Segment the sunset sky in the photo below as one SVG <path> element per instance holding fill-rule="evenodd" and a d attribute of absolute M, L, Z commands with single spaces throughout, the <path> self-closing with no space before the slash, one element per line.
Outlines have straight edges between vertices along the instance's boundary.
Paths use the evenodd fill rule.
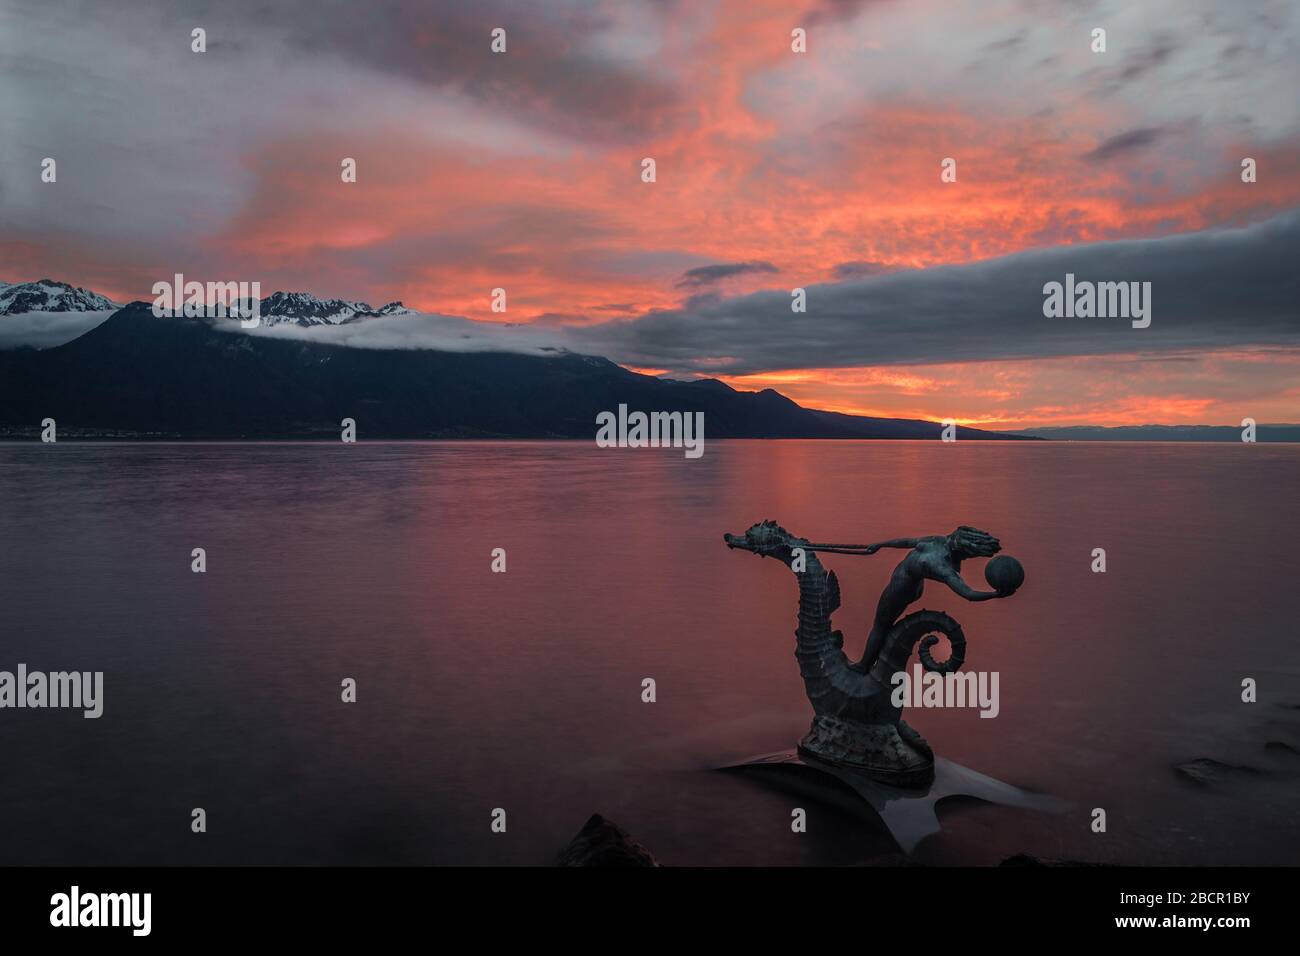
<path fill-rule="evenodd" d="M 379 304 L 393 300 L 438 315 L 533 325 L 535 335 L 658 374 L 716 376 L 739 388 L 774 387 L 805 405 L 850 412 L 996 425 L 1300 422 L 1300 7 L 1293 3 L 853 0 L 786 2 L 355 2 L 58 4 L 9 0 L 0 9 L 0 279 L 12 282 L 50 276 L 123 300 L 146 299 L 159 279 L 260 280 L 264 295 L 280 288 Z M 1135 330 L 1123 319 L 1044 319 L 1041 285 L 1070 271 L 1085 279 L 1153 282 L 1153 325 Z M 808 313 L 789 312 L 793 287 L 808 289 Z M 40 182 L 41 159 L 57 158 L 58 183 Z M 489 311 L 492 288 L 507 289 L 508 312 Z M 490 52 L 492 28 L 507 30 L 507 53 Z M 1258 182 L 1241 182 L 1242 157 L 1257 160 Z M 342 158 L 357 159 L 357 183 L 341 182 Z M 207 53 L 190 52 L 193 28 L 207 30 Z M 943 158 L 957 159 L 957 183 L 940 181 Z M 791 52 L 793 28 L 807 30 L 807 54 Z M 641 182 L 642 158 L 656 160 L 657 182 Z M 1093 28 L 1106 29 L 1107 52 L 1090 50 Z"/>

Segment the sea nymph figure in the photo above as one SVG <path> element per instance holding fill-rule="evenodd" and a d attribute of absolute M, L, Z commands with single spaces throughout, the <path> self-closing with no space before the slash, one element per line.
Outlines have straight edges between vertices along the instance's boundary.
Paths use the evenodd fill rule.
<path fill-rule="evenodd" d="M 800 589 L 795 655 L 814 714 L 811 728 L 798 745 L 802 755 L 834 765 L 863 771 L 873 778 L 897 786 L 921 786 L 934 778 L 934 753 L 922 736 L 901 719 L 901 709 L 890 701 L 894 674 L 904 671 L 912 651 L 919 643 L 919 660 L 927 672 L 950 673 L 962 667 L 967 645 L 961 626 L 944 612 L 923 610 L 902 616 L 907 607 L 921 598 L 925 580 L 939 581 L 970 602 L 1010 597 L 1024 580 L 1023 568 L 1013 557 L 997 557 L 986 566 L 985 575 L 993 591 L 976 591 L 960 575 L 963 560 L 996 555 L 1001 547 L 996 537 L 964 525 L 947 535 L 894 539 L 866 545 L 820 544 L 793 535 L 770 520 L 752 526 L 742 535 L 723 535 L 728 547 L 778 559 L 796 572 Z M 843 634 L 831 628 L 830 616 L 841 604 L 837 576 L 822 566 L 816 552 L 869 555 L 883 548 L 908 549 L 908 553 L 894 570 L 880 598 L 862 659 L 852 663 L 843 651 Z M 947 659 L 937 662 L 930 653 L 939 640 L 942 634 L 950 645 Z"/>

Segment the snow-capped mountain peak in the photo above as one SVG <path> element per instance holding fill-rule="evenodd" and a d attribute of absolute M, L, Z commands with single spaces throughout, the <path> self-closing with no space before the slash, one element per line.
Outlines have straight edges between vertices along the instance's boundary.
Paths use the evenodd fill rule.
<path fill-rule="evenodd" d="M 15 283 L 0 282 L 0 315 L 13 315 L 37 312 L 99 312 L 120 309 L 121 305 L 95 292 L 45 278 L 33 282 Z"/>
<path fill-rule="evenodd" d="M 308 293 L 276 291 L 260 301 L 261 324 L 265 326 L 290 323 L 302 326 L 329 325 L 338 325 L 375 317 L 391 315 L 416 314 L 398 302 L 389 303 L 376 310 L 367 303 L 336 299 L 322 300 Z"/>
<path fill-rule="evenodd" d="M 277 291 L 260 300 L 260 313 L 263 326 L 289 323 L 304 326 L 344 324 L 374 317 L 417 314 L 398 301 L 391 302 L 376 309 L 367 303 L 338 299 L 321 299 L 309 293 Z M 108 312 L 120 309 L 121 304 L 89 290 L 47 278 L 31 282 L 12 283 L 0 281 L 0 316 L 47 312 Z"/>

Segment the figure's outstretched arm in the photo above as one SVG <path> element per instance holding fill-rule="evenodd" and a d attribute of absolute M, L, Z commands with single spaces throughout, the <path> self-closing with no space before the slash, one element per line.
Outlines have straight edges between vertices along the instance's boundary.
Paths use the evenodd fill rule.
<path fill-rule="evenodd" d="M 965 599 L 975 602 L 1009 596 L 1010 595 L 995 591 L 978 591 L 971 587 L 961 576 L 957 571 L 951 568 L 945 568 L 935 576 L 937 580 L 948 585 L 952 590 Z"/>
<path fill-rule="evenodd" d="M 882 548 L 913 549 L 919 544 L 920 539 L 916 538 L 895 538 L 870 546 L 876 549 Z"/>
<path fill-rule="evenodd" d="M 882 548 L 912 549 L 918 545 L 920 539 L 912 538 L 899 538 L 870 544 L 845 544 L 809 543 L 807 546 L 818 551 L 832 553 L 872 555 Z"/>

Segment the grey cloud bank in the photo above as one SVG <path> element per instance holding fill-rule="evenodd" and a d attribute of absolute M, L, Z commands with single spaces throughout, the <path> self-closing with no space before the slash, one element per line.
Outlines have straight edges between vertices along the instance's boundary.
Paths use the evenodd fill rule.
<path fill-rule="evenodd" d="M 701 300 L 693 306 L 570 330 L 570 346 L 631 364 L 689 372 L 741 374 L 796 368 L 932 363 L 1258 346 L 1300 346 L 1300 211 L 1293 210 L 1268 221 L 1239 229 L 1219 229 L 1147 240 L 1127 240 L 1032 251 L 971 264 L 908 271 L 807 287 L 808 313 L 792 314 L 788 289 L 731 298 Z M 1077 318 L 1044 318 L 1043 287 L 1068 273 L 1092 281 L 1150 281 L 1154 321 L 1148 329 L 1133 329 L 1128 322 Z"/>

